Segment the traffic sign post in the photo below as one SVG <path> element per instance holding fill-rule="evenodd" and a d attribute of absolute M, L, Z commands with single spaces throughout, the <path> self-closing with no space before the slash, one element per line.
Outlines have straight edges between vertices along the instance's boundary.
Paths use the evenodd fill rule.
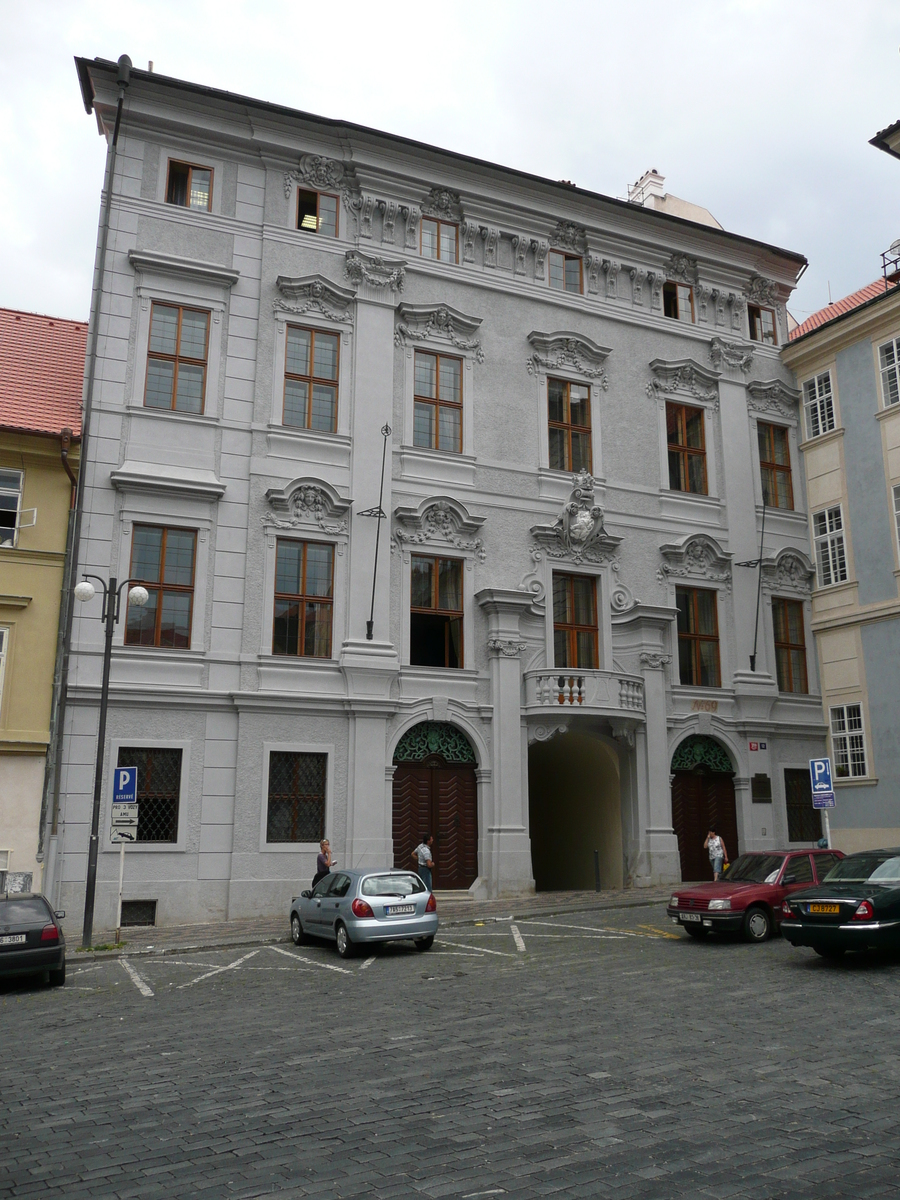
<path fill-rule="evenodd" d="M 137 802 L 138 768 L 134 767 L 117 767 L 114 772 L 113 787 L 111 842 L 120 844 L 120 863 L 115 942 L 120 944 L 122 900 L 124 877 L 124 858 L 125 844 L 137 842 L 137 833 L 139 806 Z"/>
<path fill-rule="evenodd" d="M 830 757 L 809 760 L 812 801 L 814 809 L 823 811 L 825 819 L 825 831 L 828 848 L 831 848 L 830 824 L 828 810 L 836 807 L 832 776 L 832 769 Z"/>

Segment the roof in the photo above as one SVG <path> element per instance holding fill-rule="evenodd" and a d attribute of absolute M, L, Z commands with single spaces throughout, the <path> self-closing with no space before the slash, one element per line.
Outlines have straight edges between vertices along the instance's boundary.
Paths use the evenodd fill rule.
<path fill-rule="evenodd" d="M 900 130 L 900 120 L 877 133 L 868 143 L 895 157 L 900 158 L 900 151 L 891 147 L 891 140 L 896 138 L 896 136 Z"/>
<path fill-rule="evenodd" d="M 888 289 L 885 278 L 881 278 L 850 295 L 814 313 L 792 331 L 789 336 L 789 341 L 793 342 L 830 322 L 879 297 Z"/>
<path fill-rule="evenodd" d="M 169 87 L 210 99 L 293 119 L 314 122 L 332 130 L 339 137 L 346 138 L 353 134 L 388 140 L 393 143 L 470 165 L 500 172 L 506 176 L 548 187 L 570 196 L 574 194 L 625 210 L 646 214 L 651 219 L 721 237 L 780 256 L 805 268 L 807 261 L 804 255 L 745 236 L 720 230 L 705 224 L 644 207 L 640 205 L 575 186 L 566 181 L 552 180 L 530 173 L 340 119 L 328 118 L 204 85 L 196 84 L 152 72 L 144 71 L 132 66 L 129 76 L 132 82 L 148 83 L 161 87 Z M 76 57 L 75 62 L 86 112 L 90 114 L 94 109 L 95 93 L 92 72 L 102 72 L 109 77 L 110 85 L 114 87 L 118 71 L 117 63 L 99 58 Z"/>
<path fill-rule="evenodd" d="M 72 429 L 77 438 L 81 430 L 82 391 L 88 324 L 83 322 L 0 308 L 0 427 L 43 434 L 58 434 L 65 428 Z"/>

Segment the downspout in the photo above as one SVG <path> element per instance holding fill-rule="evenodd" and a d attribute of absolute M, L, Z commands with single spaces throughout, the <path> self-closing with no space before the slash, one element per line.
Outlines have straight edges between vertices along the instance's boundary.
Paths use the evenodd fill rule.
<path fill-rule="evenodd" d="M 125 94 L 130 82 L 131 60 L 126 54 L 118 59 L 117 85 L 118 91 L 116 118 L 112 138 L 108 149 L 105 177 L 105 198 L 101 218 L 99 248 L 90 313 L 90 335 L 86 359 L 79 472 L 75 488 L 76 495 L 74 511 L 70 510 L 70 544 L 67 548 L 67 566 L 61 603 L 60 621 L 63 631 L 59 670 L 57 718 L 47 759 L 53 759 L 53 766 L 46 783 L 52 780 L 51 795 L 46 795 L 42 807 L 44 819 L 49 806 L 52 833 L 57 831 L 62 760 L 61 749 L 67 692 L 73 618 L 72 577 L 75 573 L 79 555 L 87 473 L 84 468 L 87 461 L 88 445 L 95 379 L 101 303 L 107 252 L 118 138 L 120 130 Z M 40 850 L 43 858 L 43 830 L 45 826 L 43 821 Z M 55 880 L 54 884 L 57 897 L 59 881 Z"/>

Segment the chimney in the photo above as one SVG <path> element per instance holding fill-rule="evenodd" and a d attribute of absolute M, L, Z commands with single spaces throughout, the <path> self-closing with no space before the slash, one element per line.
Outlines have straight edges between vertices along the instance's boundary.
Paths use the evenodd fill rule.
<path fill-rule="evenodd" d="M 665 178 L 655 168 L 646 171 L 635 184 L 629 186 L 627 198 L 630 202 L 651 207 L 656 207 L 652 202 L 655 198 L 662 198 L 665 194 L 664 186 Z"/>

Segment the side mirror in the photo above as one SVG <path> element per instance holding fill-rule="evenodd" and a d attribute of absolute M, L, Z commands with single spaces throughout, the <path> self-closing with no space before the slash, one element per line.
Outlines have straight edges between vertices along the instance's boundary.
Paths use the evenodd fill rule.
<path fill-rule="evenodd" d="M 308 889 L 301 892 L 301 898 L 310 898 L 312 894 L 311 890 Z"/>
<path fill-rule="evenodd" d="M 59 920 L 65 919 L 66 913 L 64 909 L 59 911 L 55 912 L 55 917 Z"/>
<path fill-rule="evenodd" d="M 788 874 L 783 877 L 781 882 L 783 886 L 791 884 L 797 882 L 796 875 L 794 874 Z"/>

